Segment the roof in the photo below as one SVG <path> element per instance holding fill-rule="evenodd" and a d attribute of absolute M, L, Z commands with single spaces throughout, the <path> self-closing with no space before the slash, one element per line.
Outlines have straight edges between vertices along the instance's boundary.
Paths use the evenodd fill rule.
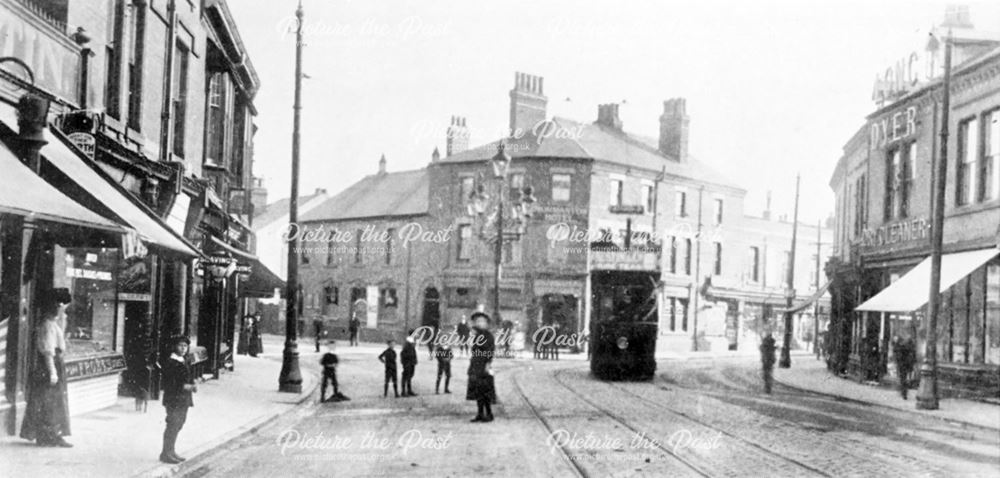
<path fill-rule="evenodd" d="M 283 198 L 256 210 L 255 211 L 253 223 L 255 229 L 271 224 L 272 222 L 289 214 L 289 198 Z M 300 208 L 309 201 L 327 193 L 323 190 L 310 195 L 299 196 L 298 204 Z"/>
<path fill-rule="evenodd" d="M 429 212 L 429 181 L 427 169 L 413 170 L 369 175 L 307 212 L 299 219 L 304 222 L 311 221 L 334 221 L 375 217 L 409 216 L 425 214 Z"/>
<path fill-rule="evenodd" d="M 596 123 L 582 123 L 564 118 L 555 117 L 550 122 L 550 130 L 558 133 L 541 136 L 527 135 L 521 138 L 504 140 L 507 154 L 513 159 L 538 157 L 543 158 L 588 159 L 636 167 L 658 172 L 663 171 L 669 176 L 681 177 L 698 181 L 741 189 L 743 188 L 699 160 L 690 157 L 684 163 L 658 150 L 658 140 L 633 134 Z M 496 152 L 499 140 L 442 158 L 442 162 L 460 162 L 481 161 L 491 158 Z"/>

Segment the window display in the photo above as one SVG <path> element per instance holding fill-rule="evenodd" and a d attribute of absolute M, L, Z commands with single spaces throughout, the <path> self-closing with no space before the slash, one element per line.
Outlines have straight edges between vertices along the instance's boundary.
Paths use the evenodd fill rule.
<path fill-rule="evenodd" d="M 69 289 L 73 300 L 67 311 L 67 322 L 65 328 L 67 339 L 67 357 L 94 355 L 118 351 L 121 346 L 116 330 L 119 321 L 117 302 L 116 272 L 118 265 L 119 250 L 106 248 L 66 248 L 56 245 L 54 251 L 54 288 L 64 287 Z"/>

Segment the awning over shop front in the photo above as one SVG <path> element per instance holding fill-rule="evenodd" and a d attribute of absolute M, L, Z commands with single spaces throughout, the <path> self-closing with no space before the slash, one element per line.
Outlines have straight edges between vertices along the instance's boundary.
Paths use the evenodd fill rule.
<path fill-rule="evenodd" d="M 200 256 L 200 252 L 179 234 L 170 229 L 154 212 L 128 198 L 130 193 L 118 184 L 102 170 L 83 157 L 60 131 L 50 127 L 46 133 L 48 142 L 41 150 L 42 157 L 50 164 L 88 193 L 129 226 L 149 245 L 191 257 Z M 0 119 L 9 129 L 17 126 L 17 113 L 15 108 L 0 104 Z"/>
<path fill-rule="evenodd" d="M 790 313 L 795 314 L 811 306 L 820 300 L 829 288 L 832 281 L 828 281 L 806 300 L 790 309 L 776 309 L 775 312 L 779 314 Z"/>
<path fill-rule="evenodd" d="M 931 258 L 927 257 L 923 261 L 890 285 L 855 309 L 857 311 L 868 311 L 910 313 L 926 304 L 928 298 L 931 263 Z M 943 293 L 964 277 L 996 256 L 1000 251 L 996 248 L 985 249 L 941 255 L 941 278 L 939 292 Z"/>
<path fill-rule="evenodd" d="M 0 171 L 3 171 L 3 183 L 0 187 L 0 212 L 36 218 L 40 220 L 120 232 L 125 232 L 122 227 L 107 219 L 100 216 L 77 203 L 57 189 L 46 182 L 25 165 L 4 145 L 0 143 Z"/>

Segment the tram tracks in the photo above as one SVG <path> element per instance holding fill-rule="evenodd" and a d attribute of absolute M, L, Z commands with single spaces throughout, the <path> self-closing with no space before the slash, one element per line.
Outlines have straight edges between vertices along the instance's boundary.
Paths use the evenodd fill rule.
<path fill-rule="evenodd" d="M 543 416 L 535 405 L 528 398 L 517 378 L 517 374 L 513 374 L 511 378 L 515 389 L 521 399 L 534 416 L 547 432 L 549 436 L 556 432 L 550 421 Z M 570 465 L 570 467 L 576 476 L 587 478 L 591 476 L 576 459 L 573 454 L 564 443 L 557 443 L 563 460 Z"/>

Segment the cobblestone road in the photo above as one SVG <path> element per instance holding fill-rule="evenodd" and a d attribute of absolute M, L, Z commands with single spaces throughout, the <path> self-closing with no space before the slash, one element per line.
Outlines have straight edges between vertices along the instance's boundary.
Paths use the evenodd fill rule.
<path fill-rule="evenodd" d="M 341 380 L 352 402 L 314 405 L 285 417 L 188 468 L 190 476 L 518 476 L 964 476 L 1000 476 L 1000 438 L 994 433 L 902 412 L 839 401 L 778 386 L 774 395 L 762 395 L 754 362 L 737 360 L 661 362 L 654 383 L 605 383 L 590 379 L 585 362 L 574 360 L 555 362 L 520 360 L 499 361 L 497 368 L 499 403 L 495 408 L 496 421 L 488 424 L 469 423 L 475 404 L 464 400 L 466 359 L 455 360 L 451 395 L 433 394 L 434 370 L 429 362 L 418 365 L 415 388 L 420 397 L 382 399 L 379 364 L 371 354 L 342 350 Z M 307 365 L 315 358 L 303 356 Z"/>

